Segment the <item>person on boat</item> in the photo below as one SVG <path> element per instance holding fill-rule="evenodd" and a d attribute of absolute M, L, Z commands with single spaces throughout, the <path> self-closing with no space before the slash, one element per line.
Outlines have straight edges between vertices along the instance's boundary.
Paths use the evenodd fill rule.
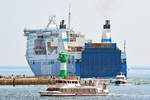
<path fill-rule="evenodd" d="M 92 80 L 89 81 L 89 86 L 92 86 L 93 84 Z"/>
<path fill-rule="evenodd" d="M 106 89 L 106 84 L 104 82 L 102 85 L 103 90 L 104 89 Z"/>

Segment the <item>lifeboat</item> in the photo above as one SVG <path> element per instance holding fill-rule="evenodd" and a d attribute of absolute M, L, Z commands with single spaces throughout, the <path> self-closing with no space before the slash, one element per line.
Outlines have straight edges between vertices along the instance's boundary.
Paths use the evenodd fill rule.
<path fill-rule="evenodd" d="M 38 46 L 32 49 L 36 50 L 34 51 L 42 50 L 45 48 L 41 46 Z"/>

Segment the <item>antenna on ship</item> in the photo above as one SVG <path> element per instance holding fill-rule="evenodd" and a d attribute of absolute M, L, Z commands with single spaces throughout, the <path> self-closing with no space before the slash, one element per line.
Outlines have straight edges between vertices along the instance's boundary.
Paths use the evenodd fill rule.
<path fill-rule="evenodd" d="M 54 15 L 50 16 L 49 17 L 49 22 L 46 27 L 47 30 L 49 28 L 51 24 L 56 25 L 57 28 L 56 21 L 55 23 L 56 19 L 56 16 Z"/>
<path fill-rule="evenodd" d="M 69 2 L 69 7 L 68 20 L 68 29 L 70 30 L 71 17 L 71 4 Z"/>
<path fill-rule="evenodd" d="M 124 40 L 124 52 L 126 52 L 126 40 Z"/>

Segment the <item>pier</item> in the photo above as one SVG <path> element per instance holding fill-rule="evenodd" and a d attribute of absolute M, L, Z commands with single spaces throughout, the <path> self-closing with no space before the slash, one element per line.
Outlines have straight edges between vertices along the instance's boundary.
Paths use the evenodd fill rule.
<path fill-rule="evenodd" d="M 9 77 L 4 77 L 0 78 L 0 85 L 42 85 L 51 84 L 55 84 L 55 79 L 57 78 L 53 77 L 52 77 L 38 76 L 40 77 L 33 76 L 29 76 L 31 77 L 17 77 L 13 78 Z"/>
<path fill-rule="evenodd" d="M 60 79 L 58 78 L 60 77 L 52 76 L 35 76 L 21 77 L 13 77 L 15 78 L 9 77 L 7 77 L 3 76 L 5 77 L 0 77 L 0 85 L 14 85 L 12 86 L 19 85 L 42 85 L 55 84 L 56 80 Z M 96 79 L 100 81 L 100 82 L 104 82 L 108 84 L 115 79 Z M 67 76 L 66 79 L 79 79 L 79 77 L 73 76 L 69 77 L 71 76 Z M 80 79 L 83 80 L 89 80 L 87 79 Z"/>

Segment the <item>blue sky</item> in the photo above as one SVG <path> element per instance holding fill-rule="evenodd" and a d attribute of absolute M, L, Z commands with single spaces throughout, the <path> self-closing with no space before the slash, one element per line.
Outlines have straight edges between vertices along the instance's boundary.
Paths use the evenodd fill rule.
<path fill-rule="evenodd" d="M 38 28 L 45 27 L 48 21 L 48 17 L 51 15 L 56 15 L 58 24 L 61 19 L 67 20 L 68 6 L 71 2 L 71 9 L 72 13 L 71 20 L 71 26 L 85 34 L 87 39 L 91 39 L 95 42 L 100 42 L 101 37 L 102 33 L 102 28 L 106 16 L 111 19 L 112 29 L 112 37 L 113 41 L 118 43 L 121 49 L 123 44 L 123 40 L 127 40 L 127 61 L 129 66 L 150 66 L 149 56 L 150 58 L 150 34 L 149 30 L 150 26 L 150 11 L 149 13 L 150 5 L 149 7 L 150 1 L 148 0 L 106 0 L 106 2 L 100 2 L 104 0 L 1 0 L 0 7 L 0 28 L 1 26 L 0 32 L 1 36 L 0 37 L 0 44 L 1 48 L 0 53 L 0 65 L 28 65 L 25 58 L 26 44 L 26 39 L 23 32 L 24 28 Z"/>

